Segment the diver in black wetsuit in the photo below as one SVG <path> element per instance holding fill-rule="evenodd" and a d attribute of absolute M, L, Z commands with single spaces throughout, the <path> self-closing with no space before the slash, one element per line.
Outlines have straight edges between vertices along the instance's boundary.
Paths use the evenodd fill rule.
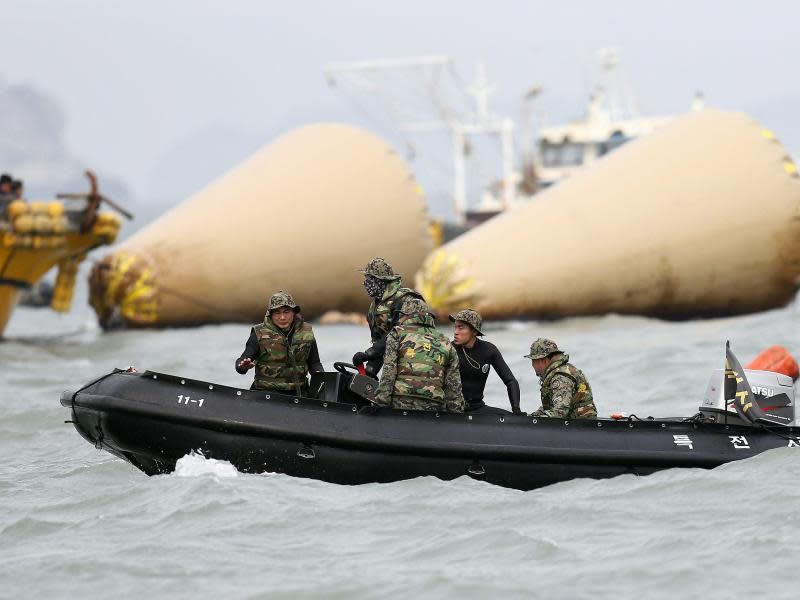
<path fill-rule="evenodd" d="M 520 409 L 520 390 L 518 382 L 504 360 L 499 350 L 491 343 L 477 338 L 484 335 L 480 329 L 482 325 L 482 320 L 479 314 L 471 309 L 466 309 L 448 317 L 454 322 L 454 342 L 459 358 L 459 368 L 465 405 L 465 412 L 483 414 L 508 414 L 508 411 L 486 405 L 483 400 L 484 391 L 490 367 L 493 367 L 507 388 L 511 409 L 514 414 L 523 414 Z"/>

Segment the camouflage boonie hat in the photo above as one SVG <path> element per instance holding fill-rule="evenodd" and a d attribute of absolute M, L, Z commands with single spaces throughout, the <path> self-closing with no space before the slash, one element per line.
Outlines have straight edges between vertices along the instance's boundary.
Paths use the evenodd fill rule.
<path fill-rule="evenodd" d="M 292 308 L 295 312 L 299 312 L 300 308 L 295 302 L 291 294 L 281 290 L 269 297 L 268 312 L 269 312 L 282 307 L 287 307 Z"/>
<path fill-rule="evenodd" d="M 384 258 L 376 257 L 369 261 L 364 269 L 359 270 L 359 272 L 365 275 L 369 275 L 381 280 L 388 281 L 392 281 L 400 278 L 400 274 L 395 274 L 392 267 Z"/>
<path fill-rule="evenodd" d="M 408 298 L 402 303 L 401 313 L 405 315 L 426 315 L 430 313 L 430 308 L 424 301 L 418 298 Z"/>
<path fill-rule="evenodd" d="M 472 327 L 476 331 L 477 335 L 482 336 L 484 335 L 481 329 L 482 323 L 482 319 L 479 313 L 472 309 L 464 309 L 453 315 L 449 315 L 450 322 L 461 321 L 466 323 Z"/>
<path fill-rule="evenodd" d="M 537 359 L 544 358 L 558 352 L 563 352 L 557 347 L 556 343 L 551 340 L 543 338 L 537 338 L 531 345 L 530 350 L 530 354 L 524 356 L 524 358 Z"/>

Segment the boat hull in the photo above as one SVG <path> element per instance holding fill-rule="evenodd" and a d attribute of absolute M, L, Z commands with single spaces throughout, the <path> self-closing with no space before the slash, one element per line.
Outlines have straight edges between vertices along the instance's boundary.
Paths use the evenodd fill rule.
<path fill-rule="evenodd" d="M 149 475 L 173 472 L 178 459 L 194 451 L 210 458 L 228 461 L 244 473 L 272 472 L 342 484 L 384 483 L 430 475 L 447 481 L 464 475 L 501 486 L 527 490 L 577 478 L 606 478 L 628 473 L 642 475 L 673 467 L 711 468 L 777 447 L 797 446 L 797 431 L 788 427 L 775 432 L 737 425 L 711 424 L 680 420 L 615 421 L 611 420 L 565 420 L 506 415 L 455 415 L 359 407 L 354 404 L 237 389 L 150 372 L 141 374 L 114 372 L 72 394 L 62 395 L 62 403 L 71 409 L 74 426 L 87 441 L 122 458 Z"/>

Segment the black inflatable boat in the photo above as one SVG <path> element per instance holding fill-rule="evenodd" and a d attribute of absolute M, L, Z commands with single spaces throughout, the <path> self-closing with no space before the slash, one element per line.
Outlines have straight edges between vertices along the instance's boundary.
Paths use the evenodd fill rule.
<path fill-rule="evenodd" d="M 750 389 L 741 369 L 716 372 L 711 381 L 699 413 L 692 418 L 567 420 L 509 415 L 444 414 L 373 408 L 366 399 L 373 390 L 374 380 L 350 372 L 339 363 L 339 372 L 316 374 L 311 383 L 316 397 L 310 398 L 240 389 L 148 371 L 143 373 L 113 371 L 75 392 L 64 392 L 60 402 L 71 410 L 71 422 L 87 441 L 120 457 L 149 475 L 173 472 L 177 460 L 193 451 L 228 462 L 244 473 L 274 472 L 344 484 L 388 482 L 430 475 L 446 480 L 468 476 L 498 485 L 527 490 L 579 477 L 605 478 L 627 473 L 642 475 L 673 467 L 711 468 L 779 447 L 800 447 L 800 431 L 794 418 L 794 390 L 790 378 L 766 372 L 747 372 L 751 380 L 759 382 L 749 399 L 735 387 L 725 394 L 723 380 L 735 378 L 740 390 Z"/>

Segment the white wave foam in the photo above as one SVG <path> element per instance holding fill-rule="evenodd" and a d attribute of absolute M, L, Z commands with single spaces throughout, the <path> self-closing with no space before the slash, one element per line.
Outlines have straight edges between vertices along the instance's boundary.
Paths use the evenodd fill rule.
<path fill-rule="evenodd" d="M 180 477 L 194 477 L 208 475 L 212 475 L 216 477 L 234 477 L 238 476 L 238 472 L 234 466 L 229 462 L 205 457 L 202 453 L 193 451 L 179 459 L 176 463 L 174 474 Z"/>

